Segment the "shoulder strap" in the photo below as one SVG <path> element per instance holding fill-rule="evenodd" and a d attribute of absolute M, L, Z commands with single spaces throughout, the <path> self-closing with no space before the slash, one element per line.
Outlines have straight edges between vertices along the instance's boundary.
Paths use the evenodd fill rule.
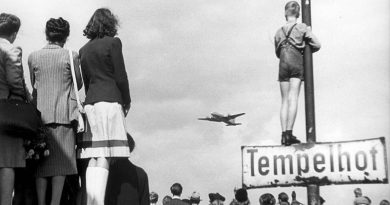
<path fill-rule="evenodd" d="M 284 33 L 286 37 L 286 39 L 289 39 L 290 35 L 291 35 L 292 31 L 297 24 L 296 22 L 288 31 L 287 33 L 285 32 L 283 28 L 282 29 L 282 30 Z"/>
<path fill-rule="evenodd" d="M 76 97 L 77 105 L 79 110 L 83 110 L 82 107 L 78 91 L 77 81 L 75 71 L 74 65 L 73 56 L 72 50 L 69 49 L 69 53 L 70 63 L 72 78 L 74 89 L 74 90 Z M 80 73 L 82 76 L 81 72 L 81 68 L 80 71 Z"/>

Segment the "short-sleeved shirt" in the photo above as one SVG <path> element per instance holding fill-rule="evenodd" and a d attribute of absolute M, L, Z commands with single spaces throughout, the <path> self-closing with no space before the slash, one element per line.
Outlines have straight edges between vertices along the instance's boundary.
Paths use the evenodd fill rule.
<path fill-rule="evenodd" d="M 312 47 L 312 52 L 316 52 L 320 49 L 321 45 L 317 38 L 312 32 L 311 30 L 306 24 L 302 23 L 298 23 L 292 30 L 290 35 L 289 42 L 291 45 L 298 49 L 302 51 L 306 45 L 305 41 L 307 40 L 308 44 Z M 281 48 L 283 43 L 286 39 L 286 35 L 290 29 L 294 26 L 294 23 L 288 23 L 276 31 L 274 40 L 275 42 L 275 48 L 276 54 L 279 58 Z"/>

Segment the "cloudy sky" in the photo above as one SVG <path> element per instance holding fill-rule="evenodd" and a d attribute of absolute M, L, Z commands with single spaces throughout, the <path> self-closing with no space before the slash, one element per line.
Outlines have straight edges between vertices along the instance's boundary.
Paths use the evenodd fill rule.
<path fill-rule="evenodd" d="M 101 7 L 109 7 L 119 17 L 121 24 L 119 35 L 123 43 L 123 50 L 133 98 L 132 109 L 127 119 L 128 128 L 138 144 L 132 160 L 149 172 L 150 189 L 157 192 L 162 196 L 168 194 L 170 185 L 175 182 L 181 182 L 184 187 L 184 197 L 189 196 L 193 190 L 199 191 L 204 200 L 201 204 L 207 204 L 207 193 L 218 192 L 227 197 L 229 203 L 233 196 L 233 188 L 241 185 L 241 145 L 277 145 L 280 141 L 279 111 L 280 97 L 277 79 L 278 61 L 274 54 L 272 38 L 275 32 L 284 22 L 284 0 L 271 1 L 261 0 L 105 0 L 43 0 L 35 1 L 23 0 L 1 1 L 1 11 L 16 14 L 21 18 L 22 26 L 16 43 L 24 48 L 25 76 L 29 76 L 26 62 L 28 54 L 46 45 L 44 33 L 45 22 L 51 17 L 63 17 L 70 22 L 71 32 L 67 47 L 77 50 L 88 41 L 81 33 L 94 10 Z M 389 18 L 390 0 L 322 0 L 313 2 L 312 9 L 313 30 L 324 46 L 314 57 L 317 135 L 318 141 L 342 141 L 386 136 L 389 150 L 390 94 L 389 90 L 390 68 Z M 329 204 L 338 204 L 341 200 L 352 204 L 354 187 L 361 187 L 364 193 L 372 198 L 374 205 L 384 198 L 389 199 L 390 185 L 340 185 L 321 187 L 321 194 Z M 244 125 L 235 127 L 228 127 L 210 122 L 198 121 L 197 117 L 203 117 L 214 111 L 232 114 L 242 112 L 248 113 L 238 119 Z M 276 194 L 281 191 L 298 190 L 298 200 L 306 202 L 305 188 L 274 188 L 250 190 L 250 199 L 257 205 L 259 195 L 266 192 Z M 305 138 L 304 100 L 302 95 L 295 130 L 296 135 L 301 139 Z"/>

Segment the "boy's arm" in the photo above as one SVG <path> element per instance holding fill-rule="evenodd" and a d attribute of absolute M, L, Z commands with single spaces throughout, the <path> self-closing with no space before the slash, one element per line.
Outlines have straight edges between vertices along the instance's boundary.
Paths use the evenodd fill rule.
<path fill-rule="evenodd" d="M 274 39 L 275 53 L 278 58 L 280 58 L 280 43 L 281 41 L 280 30 L 278 30 L 275 35 Z"/>
<path fill-rule="evenodd" d="M 319 49 L 320 51 L 321 45 L 317 37 L 313 34 L 310 26 L 307 26 L 306 29 L 305 35 L 305 39 L 306 39 L 308 44 L 311 46 L 312 50 L 313 53 L 318 51 Z"/>

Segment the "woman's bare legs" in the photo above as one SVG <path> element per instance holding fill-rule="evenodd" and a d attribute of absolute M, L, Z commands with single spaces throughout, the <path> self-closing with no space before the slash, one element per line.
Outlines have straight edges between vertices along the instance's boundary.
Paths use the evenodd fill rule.
<path fill-rule="evenodd" d="M 46 205 L 46 197 L 47 185 L 48 181 L 47 178 L 39 177 L 40 178 L 36 178 L 36 189 L 37 193 L 38 205 Z"/>
<path fill-rule="evenodd" d="M 109 159 L 102 157 L 98 157 L 100 158 L 91 158 L 86 173 L 86 183 L 87 201 L 87 205 L 104 205 L 105 194 L 108 176 L 109 164 Z"/>
<path fill-rule="evenodd" d="M 0 205 L 10 205 L 12 201 L 12 192 L 14 187 L 15 173 L 13 168 L 0 168 Z"/>
<path fill-rule="evenodd" d="M 51 180 L 52 180 L 51 185 L 52 183 L 52 194 L 51 201 L 50 205 L 59 205 L 60 203 L 63 189 L 66 176 L 53 176 Z"/>

